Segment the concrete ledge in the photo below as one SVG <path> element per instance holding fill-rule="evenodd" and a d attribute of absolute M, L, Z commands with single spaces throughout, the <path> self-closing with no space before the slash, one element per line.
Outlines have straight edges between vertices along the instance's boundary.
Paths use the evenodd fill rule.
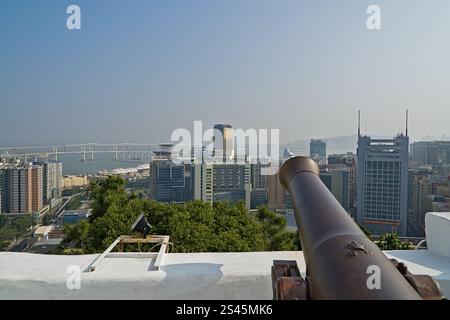
<path fill-rule="evenodd" d="M 99 255 L 63 256 L 0 252 L 0 299 L 181 299 L 186 300 L 205 299 L 268 300 L 272 299 L 271 268 L 274 260 L 296 260 L 303 275 L 305 271 L 303 252 L 267 252 L 166 254 L 161 270 L 155 271 L 152 266 L 153 258 L 125 258 L 117 257 L 105 259 L 95 272 L 83 272 Z M 388 258 L 394 258 L 406 264 L 413 274 L 427 274 L 433 277 L 440 285 L 446 297 L 450 297 L 450 259 L 426 250 L 386 251 Z M 67 269 L 71 266 L 77 266 L 81 269 L 80 278 L 81 289 L 69 290 L 66 283 L 74 273 Z"/>
<path fill-rule="evenodd" d="M 406 264 L 410 272 L 414 274 L 422 274 L 431 276 L 436 281 L 437 281 L 445 297 L 450 299 L 450 258 L 438 255 L 428 250 L 397 250 L 393 251 L 385 251 L 385 254 L 390 258 L 394 258 L 397 260 Z"/>
<path fill-rule="evenodd" d="M 431 212 L 426 214 L 425 219 L 426 233 L 426 237 L 428 250 L 437 254 L 450 258 L 450 212 Z"/>
<path fill-rule="evenodd" d="M 274 260 L 296 260 L 301 270 L 305 270 L 302 252 L 273 252 L 166 254 L 164 264 L 159 271 L 152 270 L 152 259 L 138 258 L 114 258 L 104 260 L 95 272 L 81 272 L 81 289 L 68 290 L 66 283 L 69 277 L 68 266 L 75 265 L 85 271 L 98 255 L 66 256 L 8 253 L 0 253 L 0 299 L 188 299 L 234 299 L 239 300 L 272 299 L 271 268 Z"/>

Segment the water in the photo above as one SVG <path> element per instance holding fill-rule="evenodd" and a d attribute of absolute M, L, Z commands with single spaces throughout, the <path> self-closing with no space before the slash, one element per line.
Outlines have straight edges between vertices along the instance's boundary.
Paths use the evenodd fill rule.
<path fill-rule="evenodd" d="M 132 157 L 135 155 L 140 157 L 145 156 L 139 161 L 129 160 L 129 155 L 128 151 L 124 153 L 120 153 L 120 151 L 124 152 L 123 147 L 119 152 L 119 157 L 120 161 L 113 160 L 113 153 L 95 153 L 94 157 L 94 161 L 89 160 L 89 149 L 86 147 L 86 161 L 81 161 L 82 154 L 76 154 L 66 153 L 68 154 L 59 153 L 58 157 L 58 161 L 63 163 L 63 175 L 95 175 L 102 170 L 108 170 L 108 171 L 119 168 L 125 168 L 136 167 L 144 163 L 149 163 L 148 153 L 159 148 L 156 146 L 150 146 L 146 148 L 129 146 L 131 147 L 127 147 Z M 290 147 L 290 151 L 297 155 L 307 155 L 309 151 L 307 144 L 303 145 L 294 144 L 292 145 L 285 145 Z M 329 148 L 329 154 L 334 153 L 344 153 L 349 150 L 336 148 Z M 108 147 L 104 148 L 96 146 L 94 150 L 111 151 Z M 285 146 L 281 146 L 280 152 L 283 152 Z M 73 148 L 69 148 L 67 149 L 76 150 Z M 53 159 L 51 155 L 49 159 Z"/>
<path fill-rule="evenodd" d="M 63 175 L 95 175 L 101 170 L 111 170 L 119 168 L 125 168 L 136 167 L 144 163 L 148 163 L 150 159 L 144 159 L 140 161 L 117 161 L 113 160 L 113 155 L 106 153 L 99 153 L 94 155 L 94 161 L 89 160 L 81 161 L 81 157 L 80 154 L 60 154 L 57 160 L 63 164 Z"/>

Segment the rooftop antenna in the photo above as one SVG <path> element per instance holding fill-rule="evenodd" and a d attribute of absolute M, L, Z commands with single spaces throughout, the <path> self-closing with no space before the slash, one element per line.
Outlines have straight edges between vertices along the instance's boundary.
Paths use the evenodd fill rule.
<path fill-rule="evenodd" d="M 358 137 L 360 137 L 360 110 L 358 110 Z"/>
<path fill-rule="evenodd" d="M 408 136 L 408 109 L 406 109 L 406 130 L 405 134 L 407 138 Z"/>

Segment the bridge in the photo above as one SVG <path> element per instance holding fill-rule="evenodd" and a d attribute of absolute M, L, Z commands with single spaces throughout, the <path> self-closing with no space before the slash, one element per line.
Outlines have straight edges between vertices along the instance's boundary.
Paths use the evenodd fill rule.
<path fill-rule="evenodd" d="M 0 147 L 0 156 L 6 157 L 29 158 L 34 158 L 38 157 L 47 159 L 51 158 L 56 161 L 58 161 L 58 156 L 65 154 L 76 154 L 80 155 L 80 161 L 94 161 L 96 154 L 104 153 L 111 154 L 114 161 L 124 161 L 128 162 L 133 161 L 142 161 L 151 158 L 153 151 L 159 148 L 159 144 L 147 144 L 125 143 L 114 144 L 92 143 L 88 143 L 86 144 L 54 145 L 42 146 L 27 146 L 5 147 Z"/>

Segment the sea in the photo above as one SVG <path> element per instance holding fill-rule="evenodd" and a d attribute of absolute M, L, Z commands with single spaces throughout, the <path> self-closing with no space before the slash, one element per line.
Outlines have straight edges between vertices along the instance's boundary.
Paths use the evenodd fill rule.
<path fill-rule="evenodd" d="M 62 154 L 58 156 L 58 161 L 62 163 L 63 167 L 63 175 L 96 175 L 99 171 L 110 170 L 121 168 L 133 168 L 146 163 L 150 163 L 150 159 L 145 158 L 145 157 L 140 160 L 114 160 L 112 154 L 108 153 L 98 153 L 94 155 L 94 160 L 90 160 L 87 158 L 83 162 L 79 154 Z"/>

